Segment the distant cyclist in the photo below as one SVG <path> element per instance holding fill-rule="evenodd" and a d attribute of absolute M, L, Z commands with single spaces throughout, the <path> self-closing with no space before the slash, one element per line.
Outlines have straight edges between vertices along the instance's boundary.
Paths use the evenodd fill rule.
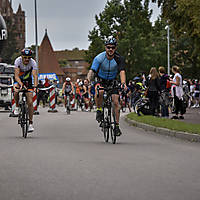
<path fill-rule="evenodd" d="M 33 104 L 33 89 L 36 93 L 36 88 L 33 88 L 33 86 L 36 87 L 38 83 L 38 77 L 37 72 L 38 68 L 36 63 L 34 59 L 32 57 L 32 51 L 29 49 L 23 49 L 21 52 L 21 56 L 17 58 L 16 59 L 14 63 L 15 67 L 15 78 L 14 91 L 15 89 L 14 96 L 16 104 L 16 107 L 14 111 L 14 114 L 17 115 L 19 114 L 19 90 L 23 89 L 24 88 L 30 90 L 30 92 L 26 93 L 27 99 L 28 108 L 29 114 L 29 123 L 28 132 L 30 132 L 34 131 L 33 122 L 33 115 L 34 111 Z M 34 79 L 34 84 L 32 84 L 32 74 Z"/>
<path fill-rule="evenodd" d="M 84 81 L 85 91 L 83 95 L 84 102 L 85 104 L 85 108 L 86 110 L 84 111 L 88 111 L 88 108 L 90 104 L 91 92 L 90 93 L 91 86 L 86 78 Z"/>
<path fill-rule="evenodd" d="M 87 77 L 89 81 L 96 75 L 98 80 L 96 86 L 96 91 L 95 100 L 97 108 L 96 119 L 99 123 L 102 119 L 103 113 L 102 105 L 103 101 L 103 91 L 99 91 L 99 97 L 97 97 L 97 85 L 100 85 L 101 87 L 105 87 L 105 88 L 109 86 L 113 83 L 113 81 L 117 79 L 117 75 L 120 74 L 120 79 L 122 86 L 123 84 L 126 90 L 126 83 L 125 66 L 125 62 L 123 57 L 119 55 L 116 51 L 117 43 L 116 39 L 112 37 L 108 39 L 105 43 L 105 51 L 97 55 L 94 59 L 90 70 Z M 116 90 L 113 93 L 112 98 L 115 108 L 116 121 L 116 125 L 114 128 L 115 134 L 119 137 L 122 133 L 119 127 L 120 108 L 119 101 L 119 92 L 120 91 Z"/>
<path fill-rule="evenodd" d="M 71 78 L 69 77 L 67 77 L 65 82 L 63 83 L 62 92 L 62 93 L 64 96 L 65 104 L 64 102 L 66 108 L 67 100 L 67 95 L 70 95 L 70 102 L 72 99 L 72 95 L 74 92 L 74 87 L 72 81 L 71 83 Z"/>

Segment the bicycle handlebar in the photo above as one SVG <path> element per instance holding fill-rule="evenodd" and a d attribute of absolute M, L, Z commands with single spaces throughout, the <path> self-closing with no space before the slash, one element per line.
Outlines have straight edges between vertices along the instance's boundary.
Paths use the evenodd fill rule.
<path fill-rule="evenodd" d="M 22 92 L 28 93 L 26 92 L 30 92 L 32 91 L 28 91 L 30 90 L 26 88 L 25 89 L 23 85 L 22 89 L 21 89 L 18 87 L 16 87 L 16 89 L 20 89 L 20 90 L 19 92 L 24 93 Z M 37 86 L 33 86 L 31 89 L 34 88 L 39 88 Z"/>
<path fill-rule="evenodd" d="M 107 91 L 107 92 L 117 90 L 122 90 L 120 91 L 124 90 L 124 87 L 118 87 L 120 86 L 116 87 L 109 87 L 105 88 L 98 86 L 97 87 L 97 99 L 99 96 L 99 92 L 100 90 Z"/>

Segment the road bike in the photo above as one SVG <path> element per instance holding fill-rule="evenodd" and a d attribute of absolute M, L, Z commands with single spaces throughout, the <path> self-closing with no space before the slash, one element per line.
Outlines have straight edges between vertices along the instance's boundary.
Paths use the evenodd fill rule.
<path fill-rule="evenodd" d="M 70 97 L 71 96 L 70 93 L 67 93 L 66 96 L 66 102 L 65 106 L 67 114 L 69 115 L 71 111 Z"/>
<path fill-rule="evenodd" d="M 28 131 L 29 119 L 29 115 L 28 111 L 27 100 L 26 93 L 31 92 L 28 90 L 23 88 L 23 89 L 18 92 L 22 94 L 21 96 L 19 95 L 20 96 L 19 105 L 19 110 L 18 121 L 18 125 L 19 123 L 22 129 L 22 135 L 25 139 L 27 136 Z"/>
<path fill-rule="evenodd" d="M 109 137 L 111 137 L 111 140 L 114 145 L 116 142 L 116 135 L 114 129 L 116 125 L 116 121 L 115 110 L 114 105 L 112 101 L 112 95 L 115 90 L 118 89 L 118 90 L 122 88 L 110 86 L 106 88 L 99 88 L 101 87 L 97 86 L 97 97 L 99 97 L 99 91 L 102 90 L 103 90 L 103 103 L 102 107 L 103 107 L 102 119 L 100 123 L 100 127 L 101 127 L 104 134 L 104 138 L 105 142 L 107 142 L 109 141 Z"/>

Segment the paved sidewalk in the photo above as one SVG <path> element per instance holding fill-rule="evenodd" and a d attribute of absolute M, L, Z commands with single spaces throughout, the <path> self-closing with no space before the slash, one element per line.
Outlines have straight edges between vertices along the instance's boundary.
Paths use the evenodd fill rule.
<path fill-rule="evenodd" d="M 182 120 L 180 121 L 196 124 L 200 124 L 200 108 L 189 108 L 191 109 L 187 109 L 186 114 L 184 114 L 184 120 Z M 170 118 L 171 117 L 174 115 L 170 114 Z"/>
<path fill-rule="evenodd" d="M 186 140 L 192 142 L 200 142 L 200 135 L 198 134 L 194 134 L 180 131 L 176 131 L 164 128 L 152 126 L 147 124 L 142 123 L 132 120 L 128 119 L 126 115 L 125 117 L 125 120 L 129 125 L 144 129 L 144 130 L 157 133 L 162 135 L 175 137 L 181 139 Z M 200 124 L 200 108 L 190 108 L 192 109 L 187 109 L 187 111 L 185 115 L 184 116 L 185 119 L 180 121 L 196 124 Z M 174 115 L 170 114 L 170 117 Z"/>

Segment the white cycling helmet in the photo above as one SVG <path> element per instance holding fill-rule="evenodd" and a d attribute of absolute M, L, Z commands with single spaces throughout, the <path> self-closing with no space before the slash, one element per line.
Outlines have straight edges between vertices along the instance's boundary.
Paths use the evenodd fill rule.
<path fill-rule="evenodd" d="M 69 76 L 68 78 L 67 76 L 66 81 L 70 81 L 71 80 Z"/>
<path fill-rule="evenodd" d="M 84 85 L 83 84 L 81 80 L 78 84 L 80 86 Z"/>
<path fill-rule="evenodd" d="M 77 79 L 76 82 L 79 83 L 80 79 Z"/>

